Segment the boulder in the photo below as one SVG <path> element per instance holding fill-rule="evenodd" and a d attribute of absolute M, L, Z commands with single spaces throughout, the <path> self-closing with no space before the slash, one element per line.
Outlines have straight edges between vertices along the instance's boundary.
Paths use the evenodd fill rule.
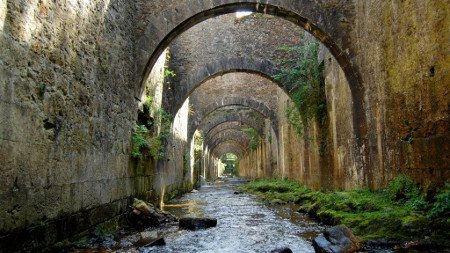
<path fill-rule="evenodd" d="M 173 215 L 167 212 L 162 211 L 151 204 L 135 198 L 132 206 L 128 213 L 128 221 L 130 225 L 139 228 L 152 227 L 156 227 L 162 224 L 171 222 L 175 222 L 179 219 Z"/>
<path fill-rule="evenodd" d="M 140 237 L 140 241 L 142 241 L 140 242 L 153 240 L 157 238 L 158 238 L 158 234 L 157 231 L 144 231 L 139 233 Z"/>
<path fill-rule="evenodd" d="M 204 218 L 188 217 L 184 217 L 179 219 L 179 228 L 190 230 L 207 229 L 205 228 L 215 227 L 217 224 L 217 219 L 213 218 Z"/>
<path fill-rule="evenodd" d="M 315 238 L 313 242 L 313 247 L 317 253 L 348 253 L 355 252 L 360 249 L 360 243 L 358 239 L 354 236 L 350 229 L 342 225 L 338 225 L 340 226 L 335 226 L 327 229 L 323 234 Z"/>
<path fill-rule="evenodd" d="M 146 214 L 150 214 L 151 210 L 149 204 L 148 204 L 142 200 L 141 200 L 134 198 L 132 206 L 135 211 L 138 211 L 137 214 L 142 213 Z"/>
<path fill-rule="evenodd" d="M 271 251 L 269 252 L 272 253 L 293 253 L 291 249 L 286 247 L 282 248 L 278 248 Z"/>

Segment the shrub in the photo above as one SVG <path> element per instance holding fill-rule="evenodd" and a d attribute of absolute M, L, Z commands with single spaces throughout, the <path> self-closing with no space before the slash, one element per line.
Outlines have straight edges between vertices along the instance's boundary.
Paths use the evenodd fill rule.
<path fill-rule="evenodd" d="M 256 150 L 260 143 L 261 139 L 261 138 L 258 133 L 254 128 L 242 128 L 241 130 L 249 136 L 250 140 L 249 144 L 249 148 L 252 150 Z"/>
<path fill-rule="evenodd" d="M 287 59 L 275 59 L 281 66 L 281 72 L 273 76 L 274 79 L 281 82 L 288 92 L 294 102 L 295 106 L 288 106 L 286 113 L 287 120 L 296 128 L 297 133 L 302 134 L 309 121 L 315 118 L 322 125 L 325 123 L 327 114 L 326 109 L 325 84 L 323 73 L 324 68 L 324 64 L 318 60 L 319 43 L 315 41 L 309 41 L 300 46 L 285 46 L 279 49 L 287 55 Z"/>
<path fill-rule="evenodd" d="M 450 183 L 446 183 L 444 188 L 435 197 L 435 202 L 433 203 L 429 212 L 430 217 L 439 217 L 437 216 L 445 217 L 449 217 L 450 215 Z"/>
<path fill-rule="evenodd" d="M 388 194 L 389 197 L 393 200 L 398 201 L 403 200 L 407 200 L 418 197 L 420 193 L 419 189 L 415 181 L 409 177 L 404 175 L 400 175 L 394 179 L 389 185 L 387 190 Z"/>
<path fill-rule="evenodd" d="M 142 158 L 143 155 L 142 150 L 149 147 L 149 144 L 146 138 L 147 133 L 148 135 L 148 130 L 145 125 L 134 125 L 132 129 L 132 148 L 131 153 L 133 158 Z"/>

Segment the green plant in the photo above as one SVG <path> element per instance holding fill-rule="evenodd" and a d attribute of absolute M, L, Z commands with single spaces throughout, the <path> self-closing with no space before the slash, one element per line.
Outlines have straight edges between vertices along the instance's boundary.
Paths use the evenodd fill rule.
<path fill-rule="evenodd" d="M 166 68 L 164 71 L 164 77 L 170 77 L 168 76 L 174 77 L 176 76 L 175 72 L 172 70 L 170 70 Z"/>
<path fill-rule="evenodd" d="M 295 182 L 278 179 L 266 179 L 253 181 L 238 188 L 255 194 L 271 203 L 286 203 L 293 202 L 299 205 L 299 211 L 304 212 L 324 223 L 329 225 L 344 224 L 353 230 L 363 241 L 378 238 L 401 240 L 415 240 L 423 238 L 424 234 L 437 240 L 448 241 L 448 232 L 450 209 L 450 184 L 446 184 L 434 197 L 435 201 L 431 204 L 427 203 L 412 179 L 401 175 L 390 183 L 387 188 L 376 191 L 371 191 L 364 189 L 334 192 L 313 191 Z M 411 198 L 407 200 L 402 199 L 401 202 L 392 197 L 397 192 L 407 192 Z"/>
<path fill-rule="evenodd" d="M 146 99 L 144 103 L 144 107 L 148 107 L 147 108 L 150 113 L 153 109 L 153 97 L 149 96 L 146 96 Z"/>
<path fill-rule="evenodd" d="M 410 200 L 410 199 L 418 197 L 420 193 L 419 189 L 415 181 L 409 177 L 405 175 L 398 175 L 389 185 L 387 191 L 389 197 L 393 200 L 397 201 Z"/>
<path fill-rule="evenodd" d="M 325 85 L 323 71 L 324 67 L 323 62 L 318 62 L 318 57 L 319 43 L 315 41 L 309 41 L 300 46 L 284 46 L 279 49 L 284 52 L 287 57 L 275 59 L 281 66 L 281 71 L 277 74 L 273 76 L 274 79 L 281 82 L 290 95 L 295 105 L 296 106 L 288 106 L 286 110 L 286 115 L 289 121 L 295 128 L 300 135 L 304 132 L 304 127 L 307 126 L 309 121 L 315 118 L 323 125 L 325 123 L 327 114 L 326 108 Z"/>
<path fill-rule="evenodd" d="M 132 157 L 141 159 L 143 156 L 143 151 L 147 151 L 148 153 L 153 159 L 158 160 L 164 158 L 165 154 L 165 146 L 170 135 L 172 115 L 166 112 L 162 109 L 153 109 L 153 99 L 151 96 L 147 96 L 144 105 L 144 113 L 149 115 L 145 118 L 151 119 L 150 115 L 153 114 L 153 118 L 147 126 L 151 126 L 152 132 L 144 125 L 137 125 L 133 126 L 132 141 Z"/>
<path fill-rule="evenodd" d="M 303 122 L 301 119 L 301 118 L 297 105 L 293 104 L 289 105 L 285 108 L 285 114 L 287 119 L 291 126 L 293 126 L 296 132 L 300 135 L 302 135 L 304 131 L 304 127 Z"/>
<path fill-rule="evenodd" d="M 237 170 L 239 162 L 239 158 L 235 155 L 231 153 L 227 153 L 222 156 L 221 161 L 225 166 L 224 173 L 227 174 L 234 175 L 232 176 L 237 175 Z"/>
<path fill-rule="evenodd" d="M 429 212 L 430 217 L 436 217 L 440 216 L 445 217 L 449 217 L 450 215 L 450 183 L 446 183 L 445 186 L 440 193 L 438 193 L 435 197 L 435 202 L 433 203 Z"/>
<path fill-rule="evenodd" d="M 248 135 L 250 139 L 249 144 L 249 148 L 252 150 L 256 150 L 259 145 L 261 141 L 261 138 L 258 133 L 254 128 L 242 128 L 241 130 Z"/>
<path fill-rule="evenodd" d="M 161 109 L 157 109 L 154 113 L 155 120 L 157 129 L 155 129 L 155 132 L 150 136 L 149 141 L 149 152 L 152 157 L 156 160 L 160 160 L 164 158 L 165 154 L 165 146 L 170 135 L 171 128 L 171 124 L 172 116 L 168 113 Z"/>
<path fill-rule="evenodd" d="M 148 129 L 144 126 L 146 125 L 134 125 L 132 129 L 132 148 L 131 153 L 133 158 L 142 158 L 143 156 L 142 150 L 149 147 L 149 144 L 146 138 L 147 133 L 148 135 Z"/>

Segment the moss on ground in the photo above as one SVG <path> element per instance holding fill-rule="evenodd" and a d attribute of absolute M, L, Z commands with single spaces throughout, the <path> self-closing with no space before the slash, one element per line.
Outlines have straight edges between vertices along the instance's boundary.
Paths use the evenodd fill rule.
<path fill-rule="evenodd" d="M 278 204 L 283 203 L 295 203 L 300 205 L 299 211 L 307 213 L 312 217 L 326 224 L 331 225 L 343 224 L 351 228 L 358 237 L 364 241 L 375 239 L 409 240 L 426 239 L 446 246 L 450 246 L 450 184 L 437 190 L 431 197 L 421 193 L 421 189 L 405 176 L 401 176 L 391 182 L 388 188 L 376 191 L 356 190 L 332 192 L 313 191 L 295 182 L 286 180 L 268 179 L 253 181 L 240 187 L 240 190 L 252 193 L 267 201 Z"/>

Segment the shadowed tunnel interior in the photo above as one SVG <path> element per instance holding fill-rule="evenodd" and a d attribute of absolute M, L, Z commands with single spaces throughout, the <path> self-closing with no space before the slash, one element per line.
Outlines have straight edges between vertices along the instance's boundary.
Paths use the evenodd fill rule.
<path fill-rule="evenodd" d="M 449 46 L 450 8 L 447 0 L 406 1 L 308 0 L 245 0 L 153 0 L 106 0 L 38 1 L 0 0 L 0 252 L 38 251 L 82 234 L 125 214 L 136 197 L 160 207 L 175 197 L 199 188 L 202 182 L 233 176 L 248 180 L 281 179 L 298 183 L 312 191 L 335 192 L 362 189 L 377 191 L 390 185 L 395 178 L 404 176 L 411 179 L 425 196 L 409 206 L 419 206 L 427 201 L 432 204 L 437 201 L 436 192 L 447 184 L 450 173 L 450 63 Z M 404 227 L 413 222 L 401 220 Z M 355 213 L 359 206 L 349 206 Z"/>

